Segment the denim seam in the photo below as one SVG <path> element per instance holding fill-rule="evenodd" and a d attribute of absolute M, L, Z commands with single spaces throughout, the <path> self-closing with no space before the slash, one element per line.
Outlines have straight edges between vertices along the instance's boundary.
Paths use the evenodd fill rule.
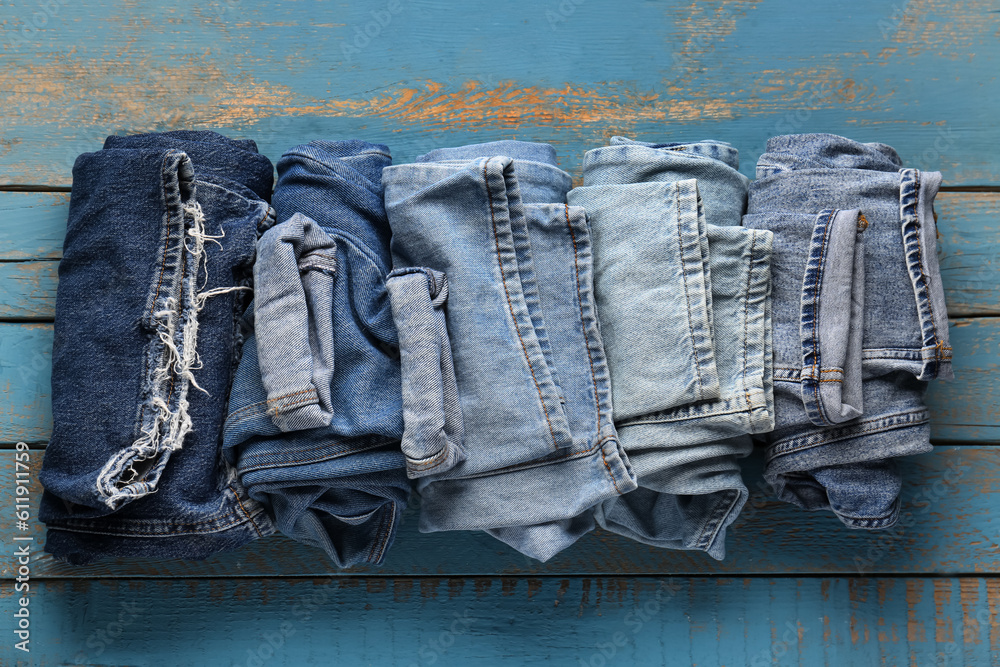
<path fill-rule="evenodd" d="M 255 454 L 240 457 L 239 471 L 241 475 L 261 470 L 268 470 L 294 464 L 311 464 L 351 455 L 392 444 L 399 441 L 387 440 L 360 447 L 352 448 L 348 451 L 332 455 L 292 460 L 282 459 L 278 464 L 252 465 L 242 465 L 245 459 L 260 458 L 274 454 Z M 296 454 L 329 449 L 330 445 L 326 444 L 306 450 L 299 450 Z"/>
<path fill-rule="evenodd" d="M 578 245 L 569 216 L 569 205 L 564 205 L 565 220 L 572 241 L 574 252 L 574 265 L 576 280 L 577 297 L 579 305 L 581 328 L 585 340 L 594 392 L 596 414 L 597 420 L 597 432 L 600 433 L 601 423 L 601 409 L 596 376 L 590 338 L 587 334 L 587 329 L 585 321 L 582 291 L 581 293 L 578 249 Z"/>
<path fill-rule="evenodd" d="M 687 308 L 687 321 L 692 350 L 694 356 L 698 390 L 698 398 L 702 398 L 705 394 L 701 370 L 702 363 L 699 355 L 699 351 L 692 321 L 693 311 L 688 285 L 688 271 L 685 256 L 685 247 L 682 234 L 682 214 L 680 206 L 680 194 L 678 185 L 673 183 L 675 210 L 677 225 L 678 247 L 681 266 L 681 272 Z"/>
<path fill-rule="evenodd" d="M 749 335 L 749 305 L 751 290 L 751 284 L 753 276 L 754 256 L 754 252 L 756 244 L 756 232 L 751 236 L 750 263 L 747 273 L 746 292 L 743 300 L 744 304 L 743 323 L 743 366 L 741 372 L 741 379 L 743 384 L 744 394 L 744 398 L 749 411 L 751 408 L 747 378 L 749 365 L 748 353 Z"/>
<path fill-rule="evenodd" d="M 373 541 L 366 560 L 369 562 L 379 562 L 372 558 L 380 559 L 384 552 L 385 546 L 391 531 L 392 522 L 395 512 L 395 506 L 393 502 L 392 512 L 389 513 L 390 526 L 388 530 L 383 530 L 386 520 L 385 508 L 382 506 L 383 513 L 378 526 L 376 533 L 379 537 Z M 376 547 L 379 547 L 377 557 L 375 551 Z"/>
<path fill-rule="evenodd" d="M 140 394 L 140 408 L 136 425 L 137 436 L 129 447 L 118 452 L 107 461 L 97 476 L 96 489 L 105 504 L 113 510 L 124 504 L 154 492 L 172 451 L 180 449 L 193 426 L 188 410 L 188 392 L 191 387 L 203 391 L 192 374 L 199 366 L 197 350 L 198 316 L 208 298 L 240 289 L 235 287 L 199 291 L 198 279 L 207 262 L 206 243 L 223 237 L 210 235 L 206 229 L 206 218 L 196 197 L 194 168 L 189 157 L 183 151 L 169 150 L 160 163 L 161 191 L 163 210 L 161 241 L 163 252 L 157 284 L 148 297 L 150 308 L 142 320 L 151 332 L 145 349 L 143 382 Z M 153 465 L 141 473 L 135 469 L 135 464 L 154 459 Z M 169 261 L 171 273 L 169 295 L 163 292 Z M 189 236 L 195 247 L 188 246 Z M 180 234 L 175 238 L 174 227 Z"/>
<path fill-rule="evenodd" d="M 708 551 L 715 541 L 725 522 L 725 518 L 734 510 L 742 494 L 739 489 L 725 489 L 721 491 L 724 495 L 722 500 L 716 503 L 709 518 L 704 522 L 699 539 L 695 543 L 697 548 L 702 551 Z M 732 495 L 730 500 L 725 497 Z"/>
<path fill-rule="evenodd" d="M 916 410 L 888 415 L 867 421 L 861 421 L 846 427 L 832 429 L 827 433 L 831 436 L 820 440 L 813 440 L 808 437 L 793 437 L 783 441 L 777 441 L 769 447 L 766 456 L 766 463 L 788 455 L 834 442 L 851 439 L 862 435 L 893 430 L 908 426 L 917 425 L 928 422 L 928 409 L 923 408 Z M 858 430 L 854 427 L 866 424 L 870 426 Z"/>
<path fill-rule="evenodd" d="M 597 450 L 602 449 L 608 441 L 617 441 L 617 434 L 608 434 L 599 439 L 594 445 L 585 450 L 577 451 L 564 449 L 565 453 L 534 460 L 460 477 L 449 478 L 441 481 L 451 481 L 491 477 L 492 476 L 558 464 L 566 460 L 585 458 L 591 455 Z"/>
<path fill-rule="evenodd" d="M 504 268 L 502 263 L 500 243 L 495 214 L 492 187 L 489 181 L 487 169 L 490 161 L 488 158 L 483 165 L 483 179 L 487 192 L 498 262 L 501 262 L 500 275 L 513 324 L 521 346 L 523 354 L 535 385 L 546 420 L 554 448 L 559 449 L 559 443 L 555 436 L 551 420 L 543 393 L 538 381 L 517 321 L 510 295 Z"/>
<path fill-rule="evenodd" d="M 758 388 L 747 392 L 751 403 L 749 408 L 742 407 L 743 401 L 739 399 L 718 399 L 708 402 L 709 408 L 701 411 L 691 413 L 692 410 L 697 410 L 696 406 L 684 406 L 666 411 L 635 417 L 617 423 L 616 428 L 621 429 L 632 426 L 682 422 L 732 414 L 751 414 L 766 409 L 766 403 L 763 398 L 766 393 Z M 691 414 L 676 414 L 680 412 Z"/>
<path fill-rule="evenodd" d="M 240 509 L 246 518 L 251 524 L 258 535 L 258 537 L 263 537 L 263 534 L 245 507 L 239 495 L 234 488 L 230 484 L 229 487 L 235 497 Z"/>
<path fill-rule="evenodd" d="M 818 329 L 819 311 L 819 304 L 826 265 L 825 260 L 828 247 L 830 226 L 837 211 L 830 209 L 819 212 L 811 240 L 810 256 L 805 269 L 800 317 L 800 324 L 811 325 L 812 337 L 803 336 L 801 341 L 803 357 L 803 371 L 808 366 L 811 370 L 811 375 L 815 376 L 817 367 L 822 367 L 822 362 Z M 820 384 L 812 381 L 812 377 L 802 375 L 801 384 L 812 383 L 813 404 L 804 404 L 804 408 L 811 418 L 818 417 L 822 422 L 816 425 L 833 425 L 826 412 L 826 408 L 819 394 Z M 818 248 L 817 264 L 812 267 L 812 262 Z"/>
<path fill-rule="evenodd" d="M 227 512 L 209 520 L 193 523 L 178 523 L 171 521 L 151 520 L 119 520 L 113 524 L 108 522 L 109 517 L 101 517 L 97 519 L 79 519 L 65 518 L 61 520 L 48 521 L 47 525 L 66 531 L 132 537 L 168 537 L 186 534 L 211 533 L 222 532 L 248 522 L 236 508 L 232 508 Z M 129 524 L 145 527 L 159 526 L 172 529 L 177 528 L 183 531 L 176 533 L 154 532 L 135 532 Z M 87 530 L 91 527 L 104 529 L 109 532 Z M 111 530 L 116 524 L 122 527 L 117 531 Z M 238 517 L 236 521 L 229 520 L 232 517 Z M 209 530 L 199 530 L 202 528 L 209 528 Z"/>
<path fill-rule="evenodd" d="M 922 358 L 924 365 L 919 375 L 919 379 L 930 379 L 936 377 L 943 361 L 944 344 L 938 332 L 937 323 L 929 290 L 929 281 L 924 270 L 925 263 L 920 236 L 922 232 L 918 212 L 920 189 L 920 171 L 913 169 L 903 169 L 899 171 L 900 179 L 900 209 L 904 254 L 914 293 L 917 310 L 920 320 L 923 349 L 931 348 L 935 351 L 931 365 L 927 360 Z"/>

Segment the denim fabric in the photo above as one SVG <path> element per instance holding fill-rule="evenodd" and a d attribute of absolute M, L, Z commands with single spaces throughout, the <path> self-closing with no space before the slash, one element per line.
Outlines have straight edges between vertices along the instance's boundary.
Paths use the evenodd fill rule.
<path fill-rule="evenodd" d="M 749 434 L 773 429 L 770 333 L 770 233 L 739 228 L 749 180 L 738 172 L 737 150 L 722 142 L 647 144 L 616 137 L 610 146 L 588 151 L 584 161 L 584 186 L 569 193 L 569 203 L 585 207 L 594 238 L 595 284 L 600 321 L 608 356 L 618 432 L 638 478 L 638 490 L 606 501 L 596 515 L 601 526 L 645 543 L 676 549 L 702 550 L 718 560 L 724 556 L 725 529 L 736 518 L 748 496 L 736 460 L 751 450 Z"/>
<path fill-rule="evenodd" d="M 894 149 L 882 144 L 863 144 L 827 133 L 773 137 L 757 165 L 758 180 L 751 185 L 745 227 L 774 231 L 774 314 L 776 429 L 767 437 L 766 477 L 781 499 L 811 510 L 830 509 L 849 527 L 874 529 L 892 526 L 898 517 L 900 480 L 893 458 L 930 451 L 928 415 L 922 399 L 927 379 L 952 376 L 947 314 L 936 255 L 936 230 L 931 206 L 941 180 L 940 173 L 904 169 Z"/>
<path fill-rule="evenodd" d="M 224 446 L 250 495 L 267 508 L 281 532 L 299 541 L 322 548 L 342 568 L 359 562 L 380 563 L 393 539 L 410 489 L 400 445 L 403 430 L 398 341 L 385 281 L 390 268 L 389 231 L 382 199 L 381 170 L 391 162 L 387 147 L 360 141 L 316 141 L 289 149 L 278 162 L 278 180 L 273 199 L 278 222 L 260 238 L 254 272 L 256 292 L 245 322 L 248 331 L 243 357 L 235 377 L 224 434 Z"/>
<path fill-rule="evenodd" d="M 482 529 L 531 557 L 546 560 L 594 527 L 593 506 L 635 488 L 634 477 L 618 441 L 611 415 L 610 383 L 593 300 L 590 236 L 583 210 L 564 203 L 572 179 L 557 167 L 551 146 L 521 142 L 499 142 L 434 151 L 412 164 L 386 168 L 383 172 L 395 270 L 389 282 L 403 349 L 405 415 L 423 412 L 421 420 L 406 420 L 406 453 L 421 496 L 421 531 Z M 433 396 L 419 396 L 433 387 Z"/>
<path fill-rule="evenodd" d="M 273 167 L 251 141 L 236 141 L 212 132 L 174 132 L 108 138 L 102 151 L 80 155 L 74 167 L 72 194 L 57 296 L 52 371 L 53 432 L 40 474 L 45 490 L 39 517 L 48 525 L 46 551 L 79 565 L 107 557 L 203 558 L 217 551 L 233 549 L 274 530 L 262 507 L 245 493 L 232 469 L 220 456 L 219 440 L 231 374 L 240 347 L 234 323 L 242 309 L 237 291 L 249 275 L 258 228 L 268 225 Z"/>

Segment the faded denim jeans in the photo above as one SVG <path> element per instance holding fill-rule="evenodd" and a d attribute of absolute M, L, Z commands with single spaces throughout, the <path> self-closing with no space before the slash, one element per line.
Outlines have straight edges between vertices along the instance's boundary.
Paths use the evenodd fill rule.
<path fill-rule="evenodd" d="M 548 145 L 508 141 L 432 151 L 413 164 L 389 167 L 383 171 L 394 270 L 388 282 L 401 345 L 405 432 L 402 441 L 409 475 L 416 479 L 421 498 L 420 531 L 484 530 L 524 553 L 545 561 L 594 527 L 594 506 L 635 488 L 635 480 L 615 432 L 611 412 L 610 382 L 595 310 L 590 234 L 583 209 L 565 204 L 571 177 L 556 167 L 554 150 Z"/>
<path fill-rule="evenodd" d="M 725 529 L 738 515 L 748 496 L 737 461 L 751 450 L 750 434 L 773 429 L 771 373 L 770 272 L 771 233 L 739 228 L 749 180 L 738 172 L 738 152 L 723 142 L 648 144 L 615 137 L 609 146 L 586 152 L 584 163 L 584 185 L 569 193 L 569 203 L 586 208 L 594 240 L 595 286 L 600 321 L 610 368 L 616 427 L 638 479 L 638 490 L 604 502 L 596 517 L 602 527 L 654 546 L 702 551 L 719 560 L 724 556 Z"/>
<path fill-rule="evenodd" d="M 278 180 L 273 199 L 278 222 L 260 238 L 254 272 L 256 292 L 245 322 L 248 336 L 233 387 L 225 429 L 225 448 L 249 494 L 268 509 L 282 534 L 323 549 L 342 568 L 357 563 L 380 563 L 393 539 L 410 490 L 400 446 L 403 429 L 398 342 L 385 280 L 390 268 L 389 231 L 382 199 L 381 172 L 391 161 L 387 146 L 357 141 L 316 141 L 287 150 L 278 163 Z"/>
<path fill-rule="evenodd" d="M 241 285 L 249 281 L 258 229 L 268 226 L 273 214 L 266 201 L 272 189 L 273 167 L 250 140 L 234 141 L 216 133 L 186 131 L 108 138 L 102 151 L 80 155 L 74 167 L 72 193 L 57 296 L 52 369 L 53 434 L 45 454 L 40 480 L 45 488 L 39 518 L 49 526 L 45 550 L 72 563 L 85 564 L 106 557 L 199 558 L 241 546 L 275 530 L 263 507 L 245 493 L 232 467 L 221 457 L 220 438 L 231 374 L 240 348 L 235 323 L 243 308 Z"/>
<path fill-rule="evenodd" d="M 860 143 L 827 133 L 772 137 L 757 166 L 758 180 L 751 185 L 745 227 L 775 232 L 774 315 L 776 427 L 767 437 L 765 477 L 781 499 L 811 510 L 830 509 L 849 527 L 871 529 L 891 527 L 898 518 L 901 481 L 894 458 L 930 451 L 928 412 L 922 399 L 928 379 L 952 377 L 947 312 L 936 253 L 936 229 L 931 208 L 941 180 L 940 173 L 906 169 L 893 149 L 881 143 Z"/>

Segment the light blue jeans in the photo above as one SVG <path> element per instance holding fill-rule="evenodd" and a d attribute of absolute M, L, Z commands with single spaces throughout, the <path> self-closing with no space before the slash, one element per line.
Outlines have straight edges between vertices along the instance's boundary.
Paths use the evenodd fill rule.
<path fill-rule="evenodd" d="M 723 558 L 725 528 L 734 520 L 748 497 L 736 460 L 751 450 L 750 434 L 773 429 L 770 323 L 770 258 L 772 234 L 738 227 L 745 204 L 748 179 L 738 172 L 738 152 L 726 143 L 708 141 L 685 144 L 647 144 L 616 137 L 610 146 L 588 151 L 584 161 L 584 186 L 571 191 L 568 202 L 585 208 L 593 232 L 597 305 L 611 373 L 616 426 L 638 478 L 639 489 L 604 502 L 596 516 L 602 527 L 646 543 L 674 549 L 703 550 L 716 559 Z"/>
<path fill-rule="evenodd" d="M 947 312 L 936 254 L 936 229 L 931 208 L 942 177 L 938 173 L 904 169 L 897 153 L 885 144 L 861 143 L 827 133 L 772 137 L 756 168 L 758 179 L 751 185 L 745 227 L 775 232 L 774 310 L 776 429 L 769 433 L 765 475 L 781 499 L 811 510 L 830 509 L 850 528 L 885 529 L 897 521 L 901 482 L 894 458 L 930 450 L 928 414 L 922 398 L 928 379 L 952 377 Z"/>
<path fill-rule="evenodd" d="M 413 164 L 388 167 L 383 172 L 394 269 L 387 283 L 400 339 L 404 411 L 403 447 L 409 475 L 416 479 L 421 498 L 421 531 L 483 529 L 526 554 L 545 561 L 594 527 L 594 506 L 635 488 L 635 479 L 618 441 L 611 414 L 611 387 L 594 305 L 590 235 L 583 209 L 565 204 L 571 176 L 557 168 L 551 146 L 518 142 L 498 142 L 434 151 Z"/>

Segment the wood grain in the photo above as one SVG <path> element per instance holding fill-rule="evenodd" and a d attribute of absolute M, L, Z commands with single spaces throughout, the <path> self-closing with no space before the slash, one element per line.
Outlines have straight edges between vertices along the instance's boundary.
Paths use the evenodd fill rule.
<path fill-rule="evenodd" d="M 318 665 L 535 665 L 547 667 L 598 667 L 602 665 L 654 665 L 860 667 L 887 665 L 990 667 L 1000 659 L 999 587 L 996 579 L 975 577 L 949 578 L 641 578 L 569 576 L 529 578 L 461 577 L 184 581 L 48 581 L 32 586 L 32 664 L 167 665 L 205 666 Z"/>
<path fill-rule="evenodd" d="M 382 568 L 355 568 L 346 574 L 394 575 L 471 575 L 682 574 L 845 574 L 973 574 L 1000 573 L 1000 518 L 995 511 L 995 494 L 1000 493 L 1000 447 L 945 446 L 929 454 L 901 459 L 903 509 L 898 527 L 884 531 L 849 530 L 828 512 L 808 512 L 774 499 L 761 477 L 762 458 L 757 451 L 742 466 L 752 497 L 727 536 L 727 559 L 718 563 L 702 553 L 670 551 L 646 546 L 603 531 L 591 533 L 547 563 L 530 560 L 482 532 L 418 533 L 416 507 L 408 509 L 395 542 Z M 66 566 L 41 552 L 45 528 L 37 521 L 30 522 L 31 532 L 16 534 L 12 512 L 0 514 L 0 535 L 31 534 L 38 549 L 32 561 L 32 577 L 73 579 L 172 577 L 320 576 L 337 572 L 321 551 L 278 536 L 265 538 L 235 552 L 220 554 L 202 562 L 149 560 L 108 561 L 85 567 Z M 31 517 L 36 517 L 41 488 L 36 482 L 43 451 L 32 450 Z M 13 480 L 13 451 L 0 451 L 0 475 Z M 13 507 L 12 485 L 6 482 L 0 490 L 0 506 Z M 11 577 L 14 571 L 12 562 L 0 564 L 0 577 Z"/>
<path fill-rule="evenodd" d="M 81 152 L 98 149 L 107 134 L 184 128 L 215 129 L 254 139 L 272 159 L 301 140 L 360 137 L 389 144 L 399 162 L 437 146 L 512 137 L 555 142 L 568 169 L 576 169 L 584 151 L 619 133 L 666 140 L 725 139 L 738 145 L 747 175 L 770 135 L 823 131 L 892 144 L 912 167 L 942 170 L 949 185 L 1000 184 L 997 72 L 1000 68 L 994 0 L 832 1 L 803 10 L 796 0 L 643 3 L 623 12 L 617 5 L 577 0 L 491 4 L 395 0 L 390 2 L 296 4 L 219 0 L 203 4 L 143 3 L 141 11 L 58 0 L 58 13 L 33 30 L 34 4 L 20 3 L 3 17 L 4 66 L 0 71 L 0 90 L 9 91 L 3 111 L 0 184 L 68 185 L 74 158 Z"/>

